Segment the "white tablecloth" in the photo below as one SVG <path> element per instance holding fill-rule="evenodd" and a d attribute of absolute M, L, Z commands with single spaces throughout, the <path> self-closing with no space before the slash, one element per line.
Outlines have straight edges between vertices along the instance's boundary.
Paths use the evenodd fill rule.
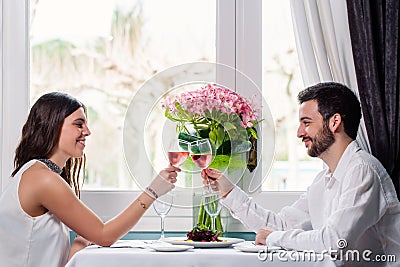
<path fill-rule="evenodd" d="M 227 248 L 197 248 L 179 252 L 158 252 L 146 247 L 122 248 L 109 248 L 93 246 L 86 248 L 74 255 L 66 267 L 112 267 L 139 266 L 144 267 L 148 266 L 175 267 L 196 266 L 219 267 L 223 266 L 238 267 L 247 266 L 245 267 L 268 266 L 301 266 L 305 267 L 320 266 L 332 267 L 337 265 L 326 256 L 322 261 L 322 257 L 318 257 L 311 260 L 301 256 L 300 252 L 293 253 L 289 255 L 286 250 L 281 255 L 277 252 L 262 256 L 267 260 L 261 261 L 258 253 L 248 253 L 239 251 L 231 247 Z"/>

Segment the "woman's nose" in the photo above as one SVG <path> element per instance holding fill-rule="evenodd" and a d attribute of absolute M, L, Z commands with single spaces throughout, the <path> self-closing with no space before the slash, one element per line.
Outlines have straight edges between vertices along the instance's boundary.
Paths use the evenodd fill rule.
<path fill-rule="evenodd" d="M 86 137 L 87 136 L 91 135 L 91 133 L 90 129 L 86 126 L 87 127 L 84 127 L 83 133 Z"/>

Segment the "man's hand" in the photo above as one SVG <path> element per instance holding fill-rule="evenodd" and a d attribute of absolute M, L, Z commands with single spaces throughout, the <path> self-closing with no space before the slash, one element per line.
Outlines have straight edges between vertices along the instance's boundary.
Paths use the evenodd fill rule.
<path fill-rule="evenodd" d="M 273 231 L 273 230 L 266 228 L 263 228 L 259 229 L 256 235 L 255 242 L 256 245 L 266 245 L 266 239 Z"/>
<path fill-rule="evenodd" d="M 203 185 L 206 186 L 209 184 L 214 191 L 219 191 L 220 196 L 225 197 L 231 192 L 234 187 L 234 186 L 230 180 L 226 177 L 225 177 L 223 173 L 218 170 L 211 168 L 207 168 L 207 169 L 202 170 L 201 175 L 203 179 Z"/>

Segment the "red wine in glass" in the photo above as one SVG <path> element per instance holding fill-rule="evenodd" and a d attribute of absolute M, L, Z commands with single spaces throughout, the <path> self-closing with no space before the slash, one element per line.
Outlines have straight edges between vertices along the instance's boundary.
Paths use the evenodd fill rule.
<path fill-rule="evenodd" d="M 170 151 L 169 153 L 168 151 L 168 156 L 170 164 L 176 167 L 178 167 L 182 165 L 185 162 L 189 155 L 189 152 L 185 151 L 177 151 L 179 152 L 174 151 Z"/>
<path fill-rule="evenodd" d="M 212 154 L 192 154 L 191 156 L 193 161 L 196 166 L 202 169 L 203 169 L 207 168 L 210 164 L 212 159 Z"/>

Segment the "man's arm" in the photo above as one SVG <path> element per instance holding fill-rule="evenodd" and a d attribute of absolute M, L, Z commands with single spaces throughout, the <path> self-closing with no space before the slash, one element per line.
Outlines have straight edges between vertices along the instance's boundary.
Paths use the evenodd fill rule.
<path fill-rule="evenodd" d="M 269 228 L 275 230 L 283 230 L 296 228 L 300 229 L 309 230 L 311 229 L 310 217 L 308 212 L 307 193 L 304 193 L 293 205 L 283 208 L 280 213 L 275 213 L 260 206 L 244 192 L 240 188 L 236 187 L 220 202 L 230 210 L 232 216 L 240 220 L 246 227 L 255 232 L 256 232 L 261 228 Z"/>
<path fill-rule="evenodd" d="M 349 248 L 354 247 L 354 244 L 363 233 L 369 228 L 376 224 L 383 215 L 386 209 L 385 200 L 380 192 L 380 181 L 378 176 L 370 166 L 362 164 L 348 171 L 347 175 L 344 177 L 339 201 L 339 205 L 326 221 L 325 225 L 319 229 L 307 231 L 300 229 L 295 229 L 279 231 L 275 231 L 267 236 L 266 243 L 270 245 L 276 245 L 291 249 L 300 250 L 313 250 L 316 252 L 321 252 L 328 249 L 338 249 L 337 243 L 341 239 L 346 240 Z"/>
<path fill-rule="evenodd" d="M 211 186 L 212 189 L 218 191 L 223 198 L 220 202 L 228 208 L 233 216 L 238 219 L 248 228 L 255 232 L 256 232 L 261 228 L 267 227 L 276 230 L 280 230 L 296 228 L 307 230 L 311 230 L 311 223 L 308 208 L 307 193 L 303 194 L 293 205 L 283 208 L 281 212 L 277 214 L 271 211 L 267 210 L 260 206 L 242 190 L 236 186 L 221 172 L 215 169 L 210 168 L 202 171 L 203 184 L 206 186 Z"/>

